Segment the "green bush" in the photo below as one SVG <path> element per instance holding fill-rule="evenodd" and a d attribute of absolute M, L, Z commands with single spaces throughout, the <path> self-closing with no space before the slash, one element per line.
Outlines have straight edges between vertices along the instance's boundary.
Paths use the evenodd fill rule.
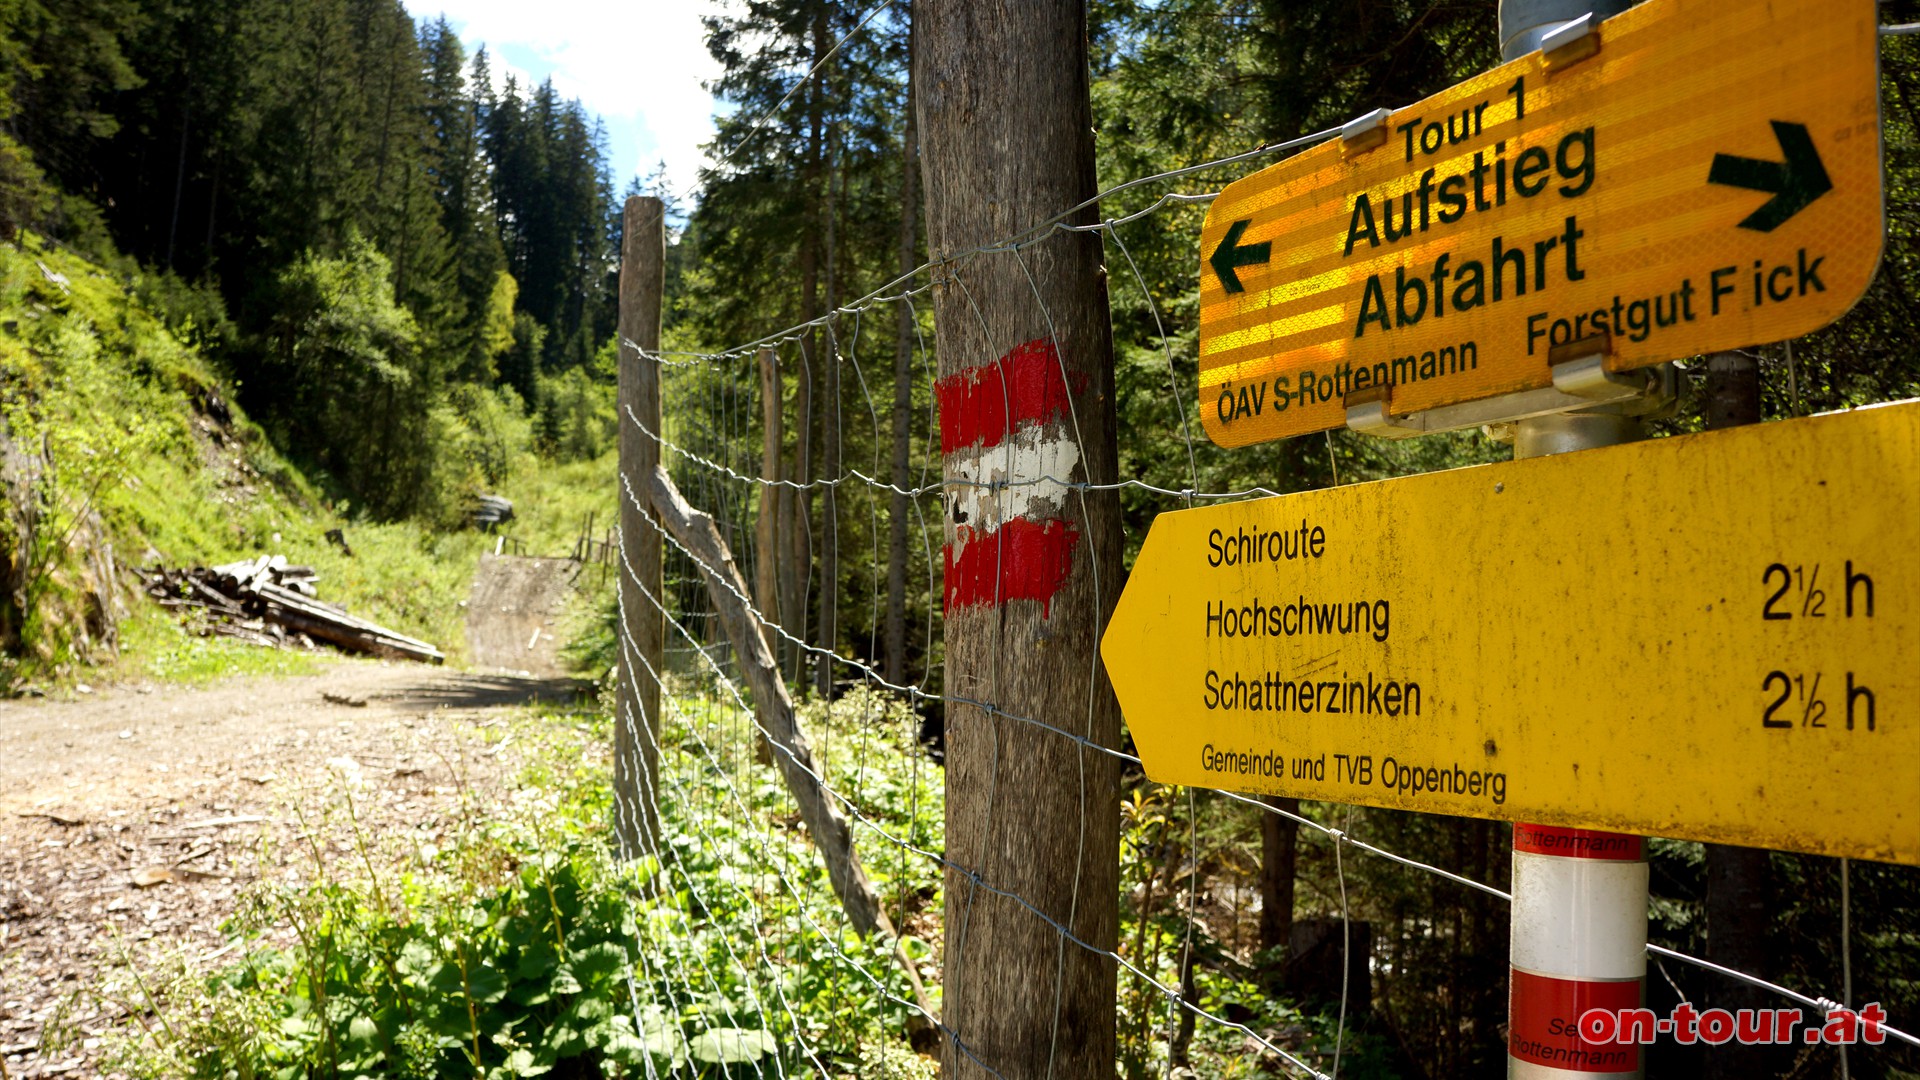
<path fill-rule="evenodd" d="M 490 487 L 501 485 L 533 450 L 533 429 L 518 394 L 510 387 L 490 388 L 470 383 L 456 384 L 449 393 L 451 404 L 460 421 L 455 442 L 442 452 L 460 458 L 470 466 L 476 478 Z"/>
<path fill-rule="evenodd" d="M 596 458 L 613 446 L 618 430 L 615 409 L 615 387 L 579 368 L 570 368 L 561 373 L 539 378 L 539 428 L 542 446 L 547 454 L 560 461 L 582 461 Z"/>
<path fill-rule="evenodd" d="M 612 870 L 595 844 L 576 842 L 530 859 L 506 886 L 469 904 L 437 907 L 419 919 L 386 906 L 379 895 L 334 882 L 257 903 L 251 918 L 256 928 L 288 921 L 297 928 L 301 946 L 289 952 L 263 951 L 215 977 L 211 992 L 222 1005 L 191 1036 L 202 1045 L 187 1057 L 194 1077 L 271 1076 L 521 1077 L 547 1074 L 569 1063 L 593 1062 L 615 1076 L 641 1074 L 650 1041 L 660 1047 L 665 1027 L 641 1034 L 626 1007 L 636 929 L 632 913 L 644 877 Z"/>
<path fill-rule="evenodd" d="M 41 228 L 53 214 L 55 198 L 41 171 L 33 161 L 30 153 L 10 136 L 0 132 L 0 240 L 12 240 L 22 229 Z"/>
<path fill-rule="evenodd" d="M 274 659 L 243 645 L 196 640 L 140 594 L 130 567 L 210 565 L 271 552 L 320 568 L 322 598 L 463 655 L 461 611 L 484 538 L 469 531 L 435 532 L 423 522 L 343 523 L 237 407 L 193 338 L 223 333 L 217 296 L 169 276 L 104 266 L 28 234 L 16 245 L 0 244 L 0 424 L 15 455 L 13 469 L 0 468 L 0 688 L 37 685 L 75 675 L 79 664 L 109 661 L 115 636 L 125 638 L 130 670 L 150 677 L 199 679 L 221 673 L 297 669 L 290 655 Z M 511 397 L 478 390 L 437 403 L 416 427 L 450 444 L 436 461 L 444 491 L 457 492 L 510 470 L 531 443 L 530 426 Z M 356 554 L 350 558 L 323 538 L 327 529 L 344 523 Z M 117 590 L 104 570 L 108 551 L 119 568 Z M 129 619 L 116 636 L 106 618 L 117 611 Z M 464 500 L 441 493 L 453 517 Z"/>
<path fill-rule="evenodd" d="M 191 283 L 170 272 L 139 271 L 133 274 L 133 291 L 139 302 L 157 315 L 176 338 L 206 352 L 216 354 L 235 344 L 238 333 L 219 290 L 211 282 Z"/>
<path fill-rule="evenodd" d="M 0 601 L 0 673 L 9 685 L 70 670 L 74 663 L 104 660 L 112 656 L 117 600 L 109 554 L 120 540 L 119 561 L 138 559 L 141 550 L 125 551 L 129 521 L 159 508 L 144 483 L 157 467 L 174 470 L 200 460 L 182 387 L 202 385 L 209 378 L 197 356 L 143 309 L 125 304 L 121 285 L 98 267 L 27 234 L 21 245 L 0 247 L 0 485 L 6 492 L 0 522 L 0 564 L 5 571 Z"/>
<path fill-rule="evenodd" d="M 862 939 L 848 929 L 811 839 L 791 826 L 792 803 L 772 766 L 755 763 L 746 714 L 675 686 L 674 715 L 663 731 L 660 856 L 617 866 L 606 851 L 610 800 L 605 757 L 580 751 L 611 741 L 605 715 L 563 714 L 516 718 L 510 735 L 536 755 L 504 812 L 470 813 L 446 840 L 387 850 L 353 818 L 356 870 L 320 856 L 330 830 L 303 816 L 321 873 L 310 885 L 262 878 L 227 929 L 249 953 L 213 976 L 167 977 L 152 971 L 136 981 L 156 1015 L 151 1028 L 126 1027 L 115 1067 L 140 1077 L 628 1077 L 652 1075 L 694 1080 L 796 1074 L 821 1061 L 835 1074 L 922 1080 L 932 1072 L 905 1049 L 905 987 L 887 939 Z M 892 834 L 935 845 L 941 810 L 938 770 L 911 752 L 911 716 L 902 703 L 861 690 L 833 704 L 806 707 L 821 769 L 860 786 L 870 813 Z M 939 868 L 923 857 L 856 833 L 873 885 L 903 924 L 937 905 Z M 929 971 L 933 946 L 909 935 L 899 943 Z"/>

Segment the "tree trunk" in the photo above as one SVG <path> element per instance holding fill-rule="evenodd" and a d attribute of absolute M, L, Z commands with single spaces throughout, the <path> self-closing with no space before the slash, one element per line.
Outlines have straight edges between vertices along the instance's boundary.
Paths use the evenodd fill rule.
<path fill-rule="evenodd" d="M 824 326 L 822 359 L 824 399 L 820 407 L 821 425 L 822 476 L 829 482 L 822 489 L 822 512 L 821 581 L 819 593 L 817 692 L 824 699 L 831 697 L 838 643 L 838 601 L 840 582 L 838 485 L 832 482 L 841 474 L 841 411 L 840 360 L 833 321 Z M 826 165 L 824 311 L 831 313 L 837 305 L 836 214 L 835 182 L 839 171 L 835 158 L 837 140 L 830 129 L 827 139 L 828 155 Z"/>
<path fill-rule="evenodd" d="M 908 554 L 908 518 L 912 508 L 908 497 L 896 490 L 891 497 L 886 619 L 886 680 L 897 685 L 905 682 L 906 629 L 905 594 Z M 896 347 L 892 412 L 892 475 L 895 488 L 906 489 L 912 486 L 909 463 L 912 404 L 912 359 L 914 340 L 913 306 L 903 300 L 897 304 Z M 904 276 L 917 266 L 915 225 L 918 208 L 918 155 L 914 84 L 911 72 L 915 35 L 909 10 L 908 48 L 909 70 L 902 162 L 901 211 L 899 230 L 899 273 Z"/>
<path fill-rule="evenodd" d="M 790 518 L 787 561 L 782 583 L 788 596 L 783 604 L 786 631 L 792 638 L 788 681 L 797 687 L 803 686 L 808 671 L 805 652 L 800 645 L 807 637 L 807 607 L 812 554 L 811 531 L 812 489 L 807 486 L 814 478 L 811 439 L 813 428 L 813 355 L 808 346 L 810 337 L 802 337 L 800 353 L 801 365 L 795 376 L 795 467 L 793 478 L 800 487 L 790 490 L 786 502 Z M 803 291 L 811 292 L 815 286 L 810 282 L 803 282 Z"/>
<path fill-rule="evenodd" d="M 657 773 L 661 687 L 656 674 L 663 668 L 665 632 L 662 537 L 646 516 L 646 482 L 659 463 L 659 443 L 628 420 L 620 424 L 618 490 L 623 558 L 633 573 L 622 570 L 620 592 L 620 677 L 615 724 L 614 777 L 615 827 L 619 856 L 631 859 L 654 851 L 657 834 Z M 630 413 L 656 435 L 662 430 L 658 363 L 625 343 L 650 351 L 659 349 L 664 285 L 664 206 L 658 198 L 634 196 L 625 203 L 619 289 L 619 416 Z"/>
<path fill-rule="evenodd" d="M 1281 814 L 1263 813 L 1260 882 L 1262 906 L 1260 920 L 1260 946 L 1263 951 L 1286 948 L 1291 942 L 1296 878 L 1298 822 Z M 1299 799 L 1266 795 L 1263 802 L 1288 813 L 1299 814 Z M 1284 965 L 1284 956 L 1279 958 Z"/>
<path fill-rule="evenodd" d="M 212 177 L 209 186 L 205 251 L 205 259 L 201 269 L 212 266 L 214 262 L 214 247 L 216 236 L 218 197 L 222 176 L 221 159 L 215 155 Z"/>
<path fill-rule="evenodd" d="M 193 87 L 190 60 L 185 67 L 186 83 L 182 96 L 182 109 L 179 140 L 165 264 L 168 271 L 173 269 L 180 214 L 183 197 L 190 129 L 191 125 Z"/>
<path fill-rule="evenodd" d="M 1767 850 L 1709 843 L 1705 847 L 1707 877 L 1706 908 L 1706 958 L 1713 963 L 1758 975 L 1765 973 L 1769 924 L 1767 907 L 1770 854 Z M 1747 351 L 1727 351 L 1708 355 L 1706 426 L 1710 431 L 1761 422 L 1759 362 Z M 1782 1051 L 1767 1047 L 1727 1043 L 1704 1056 L 1706 1079 L 1724 1080 L 1776 1074 L 1789 1062 Z M 1705 1004 L 1732 1010 L 1766 1007 L 1773 1003 L 1762 990 L 1734 980 L 1714 978 Z"/>
<path fill-rule="evenodd" d="M 967 257 L 959 253 L 1027 230 L 1095 194 L 1084 6 L 1074 0 L 1040 0 L 1015 6 L 923 0 L 915 71 L 926 174 L 927 237 L 933 260 L 944 475 L 950 484 L 946 518 L 946 687 L 995 708 L 949 702 L 947 732 L 945 1022 L 954 1034 L 943 1049 L 943 1077 L 968 1080 L 992 1075 L 1089 1079 L 1114 1076 L 1116 965 L 1101 951 L 1117 947 L 1118 768 L 1116 759 L 1020 718 L 1027 718 L 1110 748 L 1118 744 L 1120 716 L 1096 646 L 1123 583 L 1117 497 L 1113 493 L 1030 483 L 1048 475 L 1106 485 L 1117 476 L 1111 339 L 1100 238 L 1090 233 L 1054 234 L 1019 252 Z M 970 482 L 992 477 L 1020 485 L 992 490 Z M 1078 224 L 1099 220 L 1091 206 L 1073 215 Z"/>
<path fill-rule="evenodd" d="M 783 446 L 781 384 L 777 352 L 772 346 L 764 346 L 757 352 L 763 417 L 763 448 L 758 513 L 756 522 L 754 599 L 762 621 L 780 622 L 780 526 L 789 490 L 780 484 Z M 773 669 L 778 673 L 783 641 L 772 628 L 763 628 Z M 763 764 L 773 764 L 770 746 L 762 739 L 756 741 L 756 760 Z"/>
<path fill-rule="evenodd" d="M 814 434 L 813 385 L 820 335 L 810 328 L 801 335 L 799 346 L 801 365 L 796 374 L 795 407 L 795 481 L 801 486 L 794 490 L 788 505 L 792 516 L 789 563 L 784 579 L 789 596 L 786 630 L 792 637 L 793 650 L 788 679 L 799 688 L 808 676 L 807 655 L 799 643 L 807 640 L 809 588 L 812 556 L 811 529 L 813 490 L 807 486 L 814 478 L 812 448 Z M 799 259 L 802 319 L 810 320 L 818 316 L 819 278 L 823 229 L 819 217 L 825 123 L 822 83 L 818 78 L 807 80 L 808 142 L 803 166 L 802 189 L 804 201 Z M 817 6 L 812 29 L 814 65 L 825 57 L 825 4 Z"/>
<path fill-rule="evenodd" d="M 1726 351 L 1707 356 L 1708 368 L 1706 414 L 1706 428 L 1713 430 L 1758 423 L 1762 420 L 1759 368 L 1758 361 L 1746 351 Z"/>

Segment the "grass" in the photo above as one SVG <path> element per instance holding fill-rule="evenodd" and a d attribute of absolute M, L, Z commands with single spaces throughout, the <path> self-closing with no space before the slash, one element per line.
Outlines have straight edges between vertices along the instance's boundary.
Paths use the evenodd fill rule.
<path fill-rule="evenodd" d="M 592 540 L 602 540 L 618 523 L 617 452 L 611 449 L 592 459 L 560 463 L 544 462 L 518 471 L 503 486 L 502 492 L 514 501 L 517 518 L 499 531 L 524 543 L 528 555 L 567 556 L 592 519 Z"/>
<path fill-rule="evenodd" d="M 602 542 L 618 524 L 617 451 L 610 449 L 592 459 L 561 463 L 547 462 L 537 467 L 518 470 L 501 489 L 514 502 L 517 518 L 499 531 L 521 542 L 527 555 L 561 557 L 572 553 L 582 536 Z M 588 565 L 577 578 L 577 586 L 560 621 L 564 661 L 577 672 L 591 677 L 602 677 L 615 662 L 617 651 L 613 634 L 617 620 L 616 593 L 622 566 L 617 549 L 608 564 Z"/>
<path fill-rule="evenodd" d="M 249 676 L 290 676 L 315 674 L 328 663 L 324 654 L 286 649 L 270 649 L 249 645 L 227 638 L 197 635 L 184 627 L 172 614 L 155 606 L 141 605 L 121 625 L 122 660 L 113 671 L 114 677 L 129 681 L 143 679 L 200 686 L 225 679 Z"/>

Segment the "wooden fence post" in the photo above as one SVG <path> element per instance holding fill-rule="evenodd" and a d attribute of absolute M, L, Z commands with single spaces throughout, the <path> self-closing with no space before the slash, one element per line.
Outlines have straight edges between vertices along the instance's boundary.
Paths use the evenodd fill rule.
<path fill-rule="evenodd" d="M 942 1075 L 950 1080 L 1047 1076 L 1097 1080 L 1115 1075 L 1118 857 L 1118 761 L 1096 748 L 1118 745 L 1119 709 L 1098 656 L 1098 639 L 1124 583 L 1118 501 L 1114 491 L 1064 487 L 1043 478 L 1111 484 L 1117 479 L 1111 332 L 1101 239 L 1096 233 L 1041 234 L 1020 251 L 963 254 L 1039 226 L 1096 194 L 1085 13 L 1082 0 L 1036 0 L 1018 5 L 922 0 L 916 4 L 915 74 L 940 375 L 936 385 L 946 481 L 945 687 L 993 709 L 949 702 L 946 712 L 945 1022 L 971 1053 L 945 1046 Z M 1090 205 L 1071 215 L 1072 224 L 1095 224 L 1099 210 Z"/>
<path fill-rule="evenodd" d="M 754 598 L 764 622 L 784 625 L 779 582 L 780 545 L 779 540 L 780 527 L 790 492 L 780 484 L 783 442 L 781 384 L 777 352 L 770 346 L 763 346 L 758 352 L 763 418 L 762 483 L 756 525 Z M 769 626 L 763 631 L 777 670 L 779 656 L 792 648 Z M 762 764 L 773 764 L 771 747 L 763 740 L 756 740 L 756 759 Z"/>
<path fill-rule="evenodd" d="M 786 501 L 789 524 L 780 579 L 786 598 L 782 606 L 784 625 L 790 637 L 788 656 L 788 680 L 798 691 L 804 688 L 809 675 L 808 654 L 801 644 L 807 639 L 812 552 L 811 518 L 814 465 L 812 454 L 815 427 L 813 404 L 813 347 L 808 344 L 822 337 L 810 332 L 801 338 L 799 352 L 800 364 L 795 377 L 795 468 L 790 477 L 800 486 L 788 490 Z"/>
<path fill-rule="evenodd" d="M 664 527 L 699 565 L 719 623 L 738 660 L 741 677 L 750 690 L 762 746 L 777 746 L 781 753 L 767 757 L 779 767 L 807 830 L 826 864 L 830 883 L 854 929 L 863 937 L 878 933 L 893 940 L 892 956 L 906 978 L 920 1013 L 909 1018 L 907 1029 L 917 1049 L 932 1045 L 931 1009 L 914 962 L 897 939 L 897 933 L 860 862 L 849 823 L 829 795 L 767 641 L 767 631 L 753 615 L 747 599 L 747 583 L 711 516 L 688 505 L 663 468 L 649 476 L 649 500 Z"/>
<path fill-rule="evenodd" d="M 620 540 L 624 562 L 615 568 L 620 577 L 621 656 L 614 743 L 615 832 L 619 857 L 627 860 L 654 852 L 658 836 L 657 779 L 661 688 L 655 673 L 664 672 L 665 615 L 656 602 L 664 600 L 662 536 L 647 517 L 647 482 L 660 462 L 658 436 L 662 430 L 658 361 L 645 354 L 659 349 L 664 287 L 665 236 L 663 203 L 658 198 L 634 196 L 624 206 L 618 330 L 621 338 L 618 367 Z"/>

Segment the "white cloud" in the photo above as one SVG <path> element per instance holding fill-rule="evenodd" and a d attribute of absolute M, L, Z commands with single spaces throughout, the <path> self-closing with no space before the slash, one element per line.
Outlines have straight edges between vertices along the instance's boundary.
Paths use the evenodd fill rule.
<path fill-rule="evenodd" d="M 666 160 L 670 184 L 682 195 L 690 190 L 705 159 L 699 145 L 712 138 L 715 102 L 702 83 L 717 76 L 718 67 L 707 52 L 700 16 L 720 10 L 719 0 L 644 0 L 622 3 L 588 3 L 577 0 L 405 0 L 416 19 L 444 13 L 470 50 L 484 43 L 495 56 L 496 71 L 508 63 L 499 50 L 519 45 L 552 66 L 553 85 L 564 96 L 577 99 L 607 123 L 616 186 L 623 188 L 629 176 L 649 173 L 659 161 Z"/>

